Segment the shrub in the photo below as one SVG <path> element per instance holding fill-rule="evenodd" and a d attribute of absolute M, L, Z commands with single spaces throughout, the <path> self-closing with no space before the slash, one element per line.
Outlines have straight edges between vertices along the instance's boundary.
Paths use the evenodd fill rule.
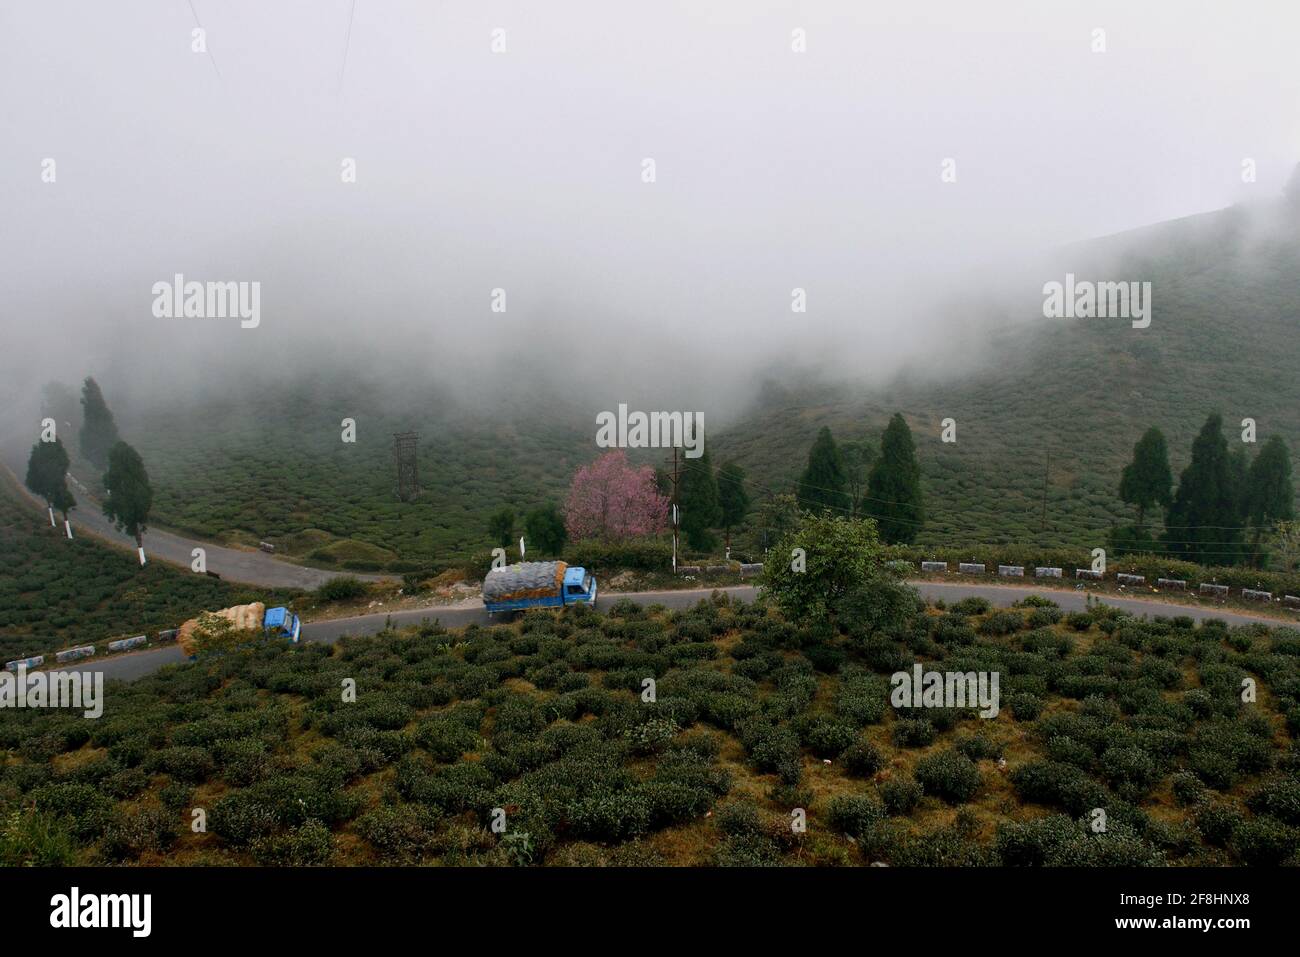
<path fill-rule="evenodd" d="M 960 600 L 952 605 L 949 611 L 953 614 L 961 616 L 975 616 L 988 613 L 991 608 L 990 602 L 982 597 L 972 596 Z"/>
<path fill-rule="evenodd" d="M 276 827 L 276 816 L 273 811 L 251 795 L 248 791 L 236 791 L 219 799 L 213 807 L 208 822 L 211 831 L 236 847 L 244 847 L 256 840 L 270 834 Z"/>
<path fill-rule="evenodd" d="M 1228 804 L 1206 803 L 1195 814 L 1195 824 L 1207 843 L 1220 847 L 1228 846 L 1243 821 L 1243 815 L 1235 808 Z"/>
<path fill-rule="evenodd" d="M 1231 840 L 1231 849 L 1245 863 L 1252 866 L 1275 866 L 1295 862 L 1297 852 L 1300 848 L 1300 830 L 1268 817 L 1259 817 L 1240 824 L 1236 829 Z"/>
<path fill-rule="evenodd" d="M 1279 776 L 1266 781 L 1248 797 L 1246 804 L 1254 813 L 1269 815 L 1289 825 L 1300 825 L 1300 781 L 1293 777 Z"/>
<path fill-rule="evenodd" d="M 1009 696 L 1008 701 L 1014 717 L 1017 721 L 1028 722 L 1036 720 L 1041 714 L 1044 706 L 1042 699 L 1035 695 L 1027 693 L 1017 693 Z"/>
<path fill-rule="evenodd" d="M 326 581 L 317 588 L 315 593 L 318 600 L 325 602 L 345 601 L 359 598 L 368 593 L 368 587 L 363 581 L 353 576 L 337 576 Z"/>
<path fill-rule="evenodd" d="M 261 865 L 297 867 L 323 865 L 328 863 L 333 855 L 333 838 L 327 826 L 319 821 L 312 819 L 286 833 L 260 838 L 254 844 L 252 850 L 255 860 Z"/>
<path fill-rule="evenodd" d="M 803 741 L 816 756 L 823 758 L 836 758 L 853 743 L 856 737 L 856 731 L 852 724 L 820 718 L 809 723 L 803 731 Z"/>
<path fill-rule="evenodd" d="M 175 813 L 155 808 L 146 808 L 115 816 L 105 830 L 102 845 L 102 853 L 111 860 L 138 860 L 143 853 L 164 853 L 171 847 L 177 836 L 177 819 Z"/>
<path fill-rule="evenodd" d="M 764 830 L 757 806 L 747 801 L 733 801 L 722 805 L 718 808 L 715 818 L 717 825 L 724 835 L 733 836 L 752 836 L 760 834 Z"/>
<path fill-rule="evenodd" d="M 873 828 L 885 820 L 885 813 L 881 804 L 868 796 L 837 796 L 830 801 L 827 810 L 827 821 L 834 830 L 859 838 L 866 834 Z"/>
<path fill-rule="evenodd" d="M 1179 772 L 1172 776 L 1172 792 L 1175 799 L 1182 806 L 1191 806 L 1199 803 L 1205 798 L 1206 790 L 1200 779 L 1190 772 Z"/>
<path fill-rule="evenodd" d="M 917 780 L 927 792 L 943 798 L 951 803 L 964 803 L 972 797 L 980 785 L 980 774 L 976 765 L 967 757 L 953 750 L 946 750 L 926 757 L 917 762 L 914 773 Z"/>
<path fill-rule="evenodd" d="M 163 772 L 175 779 L 186 783 L 197 784 L 206 781 L 215 770 L 216 764 L 211 754 L 206 748 L 181 746 L 174 746 L 152 753 L 146 761 L 146 768 L 153 772 Z"/>
<path fill-rule="evenodd" d="M 633 791 L 590 796 L 582 799 L 572 807 L 568 815 L 569 824 L 577 836 L 600 841 L 619 842 L 627 840 L 646 832 L 650 826 L 652 815 L 651 803 L 643 794 Z"/>
<path fill-rule="evenodd" d="M 904 719 L 895 722 L 892 731 L 892 738 L 895 744 L 902 747 L 923 747 L 933 743 L 935 736 L 935 728 L 929 720 L 921 719 Z"/>
<path fill-rule="evenodd" d="M 880 792 L 883 804 L 888 814 L 895 816 L 909 815 L 919 803 L 924 793 L 920 784 L 913 780 L 900 778 L 885 781 L 880 787 Z"/>
<path fill-rule="evenodd" d="M 426 720 L 418 725 L 414 734 L 415 742 L 432 756 L 437 761 L 447 763 L 457 760 L 463 753 L 474 750 L 478 746 L 479 738 L 477 732 L 460 722 L 439 716 Z"/>
<path fill-rule="evenodd" d="M 859 740 L 851 745 L 842 752 L 840 758 L 849 774 L 859 777 L 869 777 L 877 773 L 884 765 L 884 758 L 880 751 L 870 742 L 863 740 Z"/>
<path fill-rule="evenodd" d="M 57 783 L 43 786 L 35 790 L 32 795 L 36 809 L 54 815 L 67 821 L 70 832 L 79 840 L 88 841 L 98 837 L 111 821 L 115 804 L 90 785 L 74 783 Z"/>

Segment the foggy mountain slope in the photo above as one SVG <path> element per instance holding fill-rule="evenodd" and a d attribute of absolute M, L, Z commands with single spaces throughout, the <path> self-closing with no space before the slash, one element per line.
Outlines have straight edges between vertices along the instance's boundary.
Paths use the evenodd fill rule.
<path fill-rule="evenodd" d="M 878 438 L 891 413 L 902 410 L 913 430 L 924 475 L 929 516 L 921 542 L 1011 542 L 1100 544 L 1110 522 L 1132 520 L 1116 493 L 1120 471 L 1144 429 L 1157 424 L 1167 434 L 1175 477 L 1188 459 L 1191 440 L 1209 411 L 1221 410 L 1230 442 L 1238 441 L 1241 418 L 1257 420 L 1260 441 L 1280 433 L 1293 448 L 1300 429 L 1300 389 L 1293 379 L 1300 349 L 1300 218 L 1293 207 L 1281 204 L 1253 212 L 1231 209 L 1072 246 L 1044 278 L 1062 280 L 1068 268 L 1082 278 L 1141 278 L 1153 281 L 1154 314 L 1150 328 L 1134 329 L 1123 319 L 1043 319 L 1040 298 L 990 338 L 1000 358 L 994 368 L 957 379 L 918 383 L 904 375 L 887 385 L 850 392 L 845 387 L 787 399 L 773 389 L 752 413 L 717 439 L 715 457 L 738 459 L 760 486 L 783 489 L 796 479 L 805 462 L 788 450 L 807 449 L 817 428 L 827 424 L 838 439 Z M 940 443 L 941 419 L 957 421 L 957 442 Z M 1044 470 L 1047 475 L 1047 523 L 1042 523 Z"/>

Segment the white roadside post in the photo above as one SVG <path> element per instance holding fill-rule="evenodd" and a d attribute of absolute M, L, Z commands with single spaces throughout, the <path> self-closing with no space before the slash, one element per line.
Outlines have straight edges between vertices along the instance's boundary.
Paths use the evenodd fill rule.
<path fill-rule="evenodd" d="M 674 502 L 673 507 L 673 551 L 672 568 L 675 575 L 677 568 L 678 528 L 678 507 Z"/>
<path fill-rule="evenodd" d="M 140 565 L 143 566 L 146 564 L 146 559 L 143 547 L 138 547 L 138 553 Z"/>
<path fill-rule="evenodd" d="M 519 545 L 521 560 L 523 560 L 525 556 L 525 540 L 522 535 L 519 541 Z"/>
<path fill-rule="evenodd" d="M 70 523 L 71 522 L 65 519 L 65 528 L 68 539 L 72 539 L 73 535 Z"/>
<path fill-rule="evenodd" d="M 51 527 L 57 527 L 52 507 L 49 507 L 48 511 L 50 519 Z"/>

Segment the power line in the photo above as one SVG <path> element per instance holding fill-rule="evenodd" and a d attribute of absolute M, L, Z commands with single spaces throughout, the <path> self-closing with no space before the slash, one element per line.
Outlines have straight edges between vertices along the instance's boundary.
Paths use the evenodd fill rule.
<path fill-rule="evenodd" d="M 337 92 L 340 96 L 341 95 L 348 57 L 350 49 L 350 40 L 356 8 L 356 0 L 352 0 L 346 36 L 344 53 L 340 69 Z"/>
<path fill-rule="evenodd" d="M 218 78 L 219 82 L 223 82 L 221 74 L 206 38 L 206 32 L 200 23 L 198 15 L 194 5 L 194 0 L 188 0 L 189 5 L 196 25 L 200 30 L 204 30 L 204 47 L 210 61 Z"/>

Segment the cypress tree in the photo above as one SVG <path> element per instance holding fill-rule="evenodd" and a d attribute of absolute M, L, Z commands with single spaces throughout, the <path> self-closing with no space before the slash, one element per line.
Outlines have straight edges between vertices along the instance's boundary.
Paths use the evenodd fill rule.
<path fill-rule="evenodd" d="M 809 453 L 807 466 L 796 489 L 799 508 L 817 515 L 827 509 L 838 515 L 847 515 L 851 509 L 850 498 L 846 490 L 847 480 L 843 458 L 828 428 L 823 427 L 819 432 Z"/>
<path fill-rule="evenodd" d="M 871 470 L 864 511 L 877 521 L 882 539 L 891 544 L 909 544 L 914 541 L 924 521 L 924 509 L 920 478 L 920 470 L 910 429 L 901 414 L 895 413 L 882 435 L 880 456 Z"/>
<path fill-rule="evenodd" d="M 745 473 L 742 467 L 733 462 L 728 462 L 719 469 L 717 480 L 721 512 L 720 525 L 724 528 L 726 547 L 730 549 L 732 528 L 742 523 L 749 509 L 751 501 L 749 494 L 745 487 Z"/>
<path fill-rule="evenodd" d="M 143 461 L 137 452 L 125 442 L 118 441 L 110 451 L 108 471 L 102 479 L 108 493 L 103 503 L 103 514 L 112 521 L 118 529 L 134 537 L 138 547 L 142 547 L 142 535 L 147 529 L 147 522 L 151 508 L 153 493 Z"/>
<path fill-rule="evenodd" d="M 81 403 L 83 411 L 79 440 L 81 454 L 89 461 L 100 468 L 106 467 L 111 451 L 120 439 L 112 414 L 107 406 L 100 388 L 93 378 L 88 377 L 83 384 Z"/>
<path fill-rule="evenodd" d="M 48 507 L 60 511 L 66 522 L 68 512 L 76 503 L 66 484 L 66 474 L 70 459 L 60 440 L 56 438 L 53 442 L 37 442 L 31 449 L 25 483 L 30 490 L 44 499 Z"/>
<path fill-rule="evenodd" d="M 1168 508 L 1172 503 L 1172 491 L 1173 479 L 1168 457 L 1167 443 L 1161 431 L 1153 426 L 1134 445 L 1132 462 L 1123 468 L 1119 489 L 1119 495 L 1123 502 L 1137 507 L 1137 528 L 1143 528 L 1146 510 L 1156 505 Z"/>
<path fill-rule="evenodd" d="M 1247 479 L 1245 510 L 1253 530 L 1252 553 L 1257 562 L 1261 558 L 1260 541 L 1264 531 L 1282 521 L 1289 521 L 1294 518 L 1294 489 L 1289 451 L 1284 441 L 1279 436 L 1272 436 L 1264 445 L 1250 467 Z"/>
<path fill-rule="evenodd" d="M 865 493 L 868 476 L 877 454 L 875 447 L 870 442 L 860 441 L 845 442 L 840 448 L 845 468 L 847 490 L 850 497 L 850 513 L 855 518 L 862 510 L 862 497 Z"/>
<path fill-rule="evenodd" d="M 1166 516 L 1165 544 L 1169 553 L 1201 564 L 1226 564 L 1241 559 L 1241 531 L 1240 492 L 1222 428 L 1222 417 L 1214 412 L 1208 418 L 1193 443 L 1191 460 L 1180 476 L 1178 488 Z"/>
<path fill-rule="evenodd" d="M 693 460 L 687 458 L 680 480 L 679 497 L 680 525 L 692 550 L 703 552 L 711 551 L 717 543 L 711 530 L 719 525 L 723 517 L 718 485 L 711 464 L 711 458 L 707 442 L 700 456 Z"/>

